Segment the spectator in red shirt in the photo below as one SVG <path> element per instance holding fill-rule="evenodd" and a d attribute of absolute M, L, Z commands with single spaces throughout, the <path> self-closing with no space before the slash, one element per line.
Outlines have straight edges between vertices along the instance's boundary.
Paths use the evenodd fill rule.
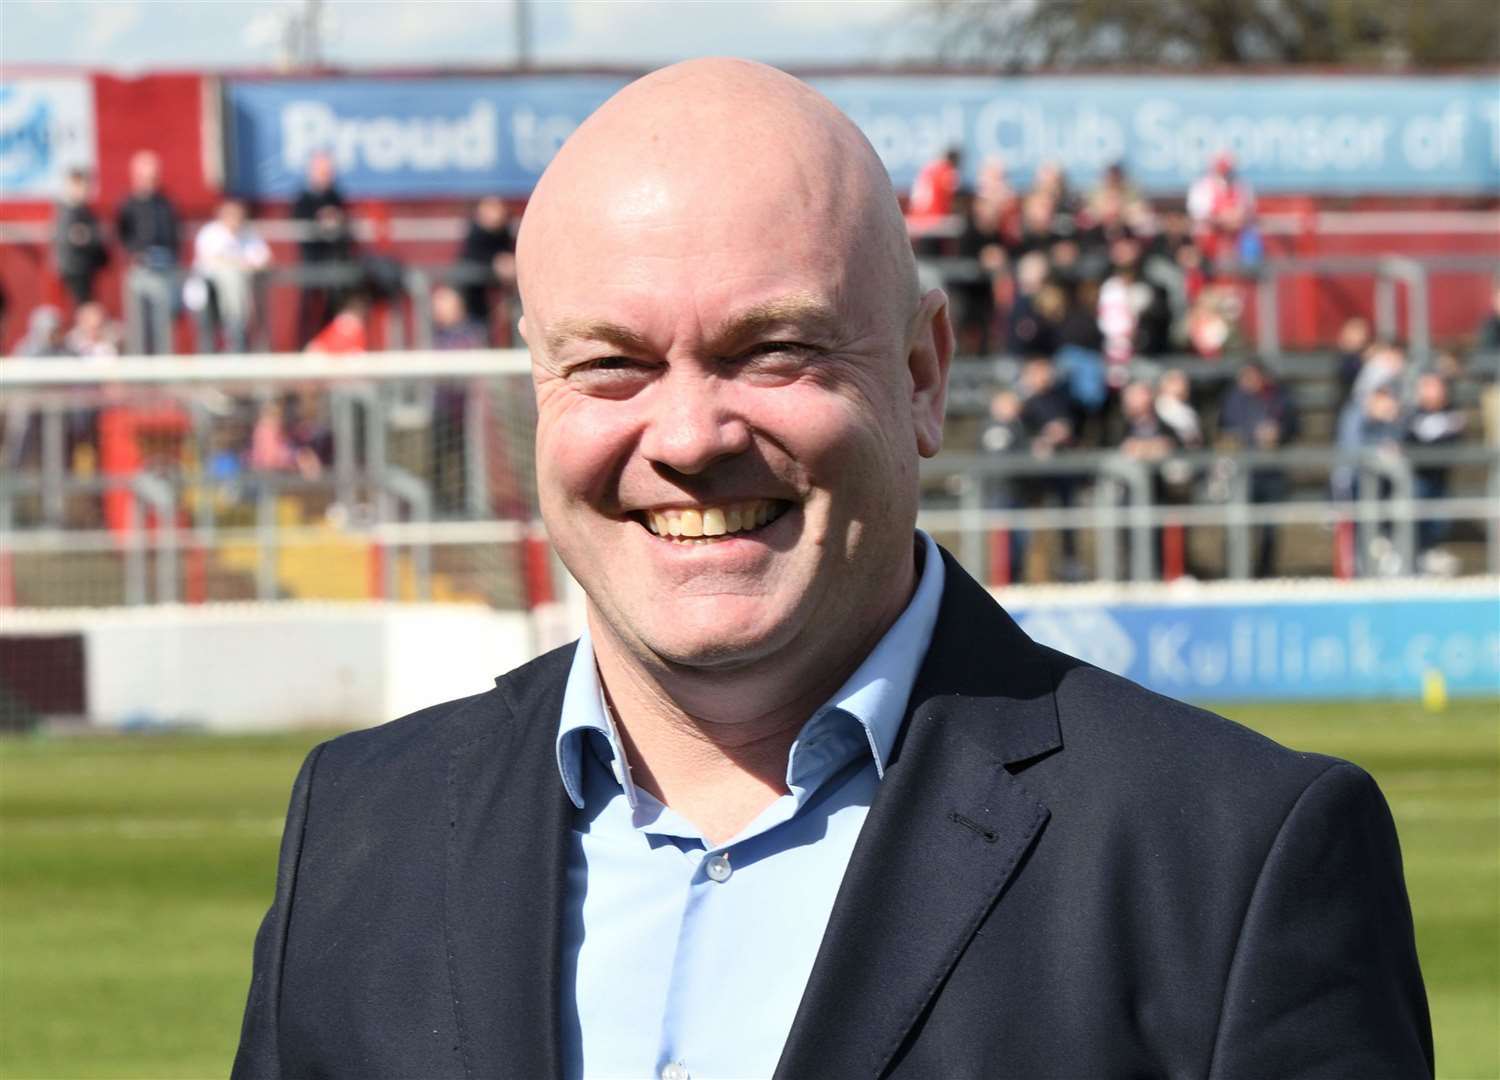
<path fill-rule="evenodd" d="M 956 148 L 949 148 L 943 156 L 924 165 L 916 176 L 908 201 L 907 217 L 909 230 L 917 237 L 924 238 L 954 212 L 954 201 L 960 185 L 961 152 Z"/>
<path fill-rule="evenodd" d="M 333 320 L 314 337 L 305 348 L 304 352 L 331 355 L 355 354 L 367 351 L 368 343 L 366 320 L 369 304 L 368 299 L 362 294 L 356 293 L 348 297 Z"/>
<path fill-rule="evenodd" d="M 1237 176 L 1233 156 L 1223 150 L 1214 156 L 1208 172 L 1193 183 L 1188 193 L 1187 206 L 1194 223 L 1196 239 L 1205 259 L 1218 268 L 1254 261 L 1244 257 L 1243 247 L 1252 230 L 1256 212 L 1255 196 L 1249 185 Z"/>

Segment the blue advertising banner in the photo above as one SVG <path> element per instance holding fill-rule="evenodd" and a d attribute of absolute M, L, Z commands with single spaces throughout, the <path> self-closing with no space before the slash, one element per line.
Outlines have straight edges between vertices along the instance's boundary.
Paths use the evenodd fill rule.
<path fill-rule="evenodd" d="M 226 85 L 226 139 L 229 145 L 227 187 L 238 194 L 258 198 L 291 198 L 300 190 L 310 157 L 321 150 L 334 156 L 344 194 L 354 197 L 395 198 L 528 193 L 560 144 L 585 117 L 629 79 L 613 76 L 534 77 L 512 78 L 329 79 L 230 83 Z"/>
<path fill-rule="evenodd" d="M 1033 638 L 1172 697 L 1200 701 L 1320 699 L 1324 698 L 1412 698 L 1422 694 L 1423 679 L 1439 673 L 1453 695 L 1500 695 L 1500 599 L 1477 595 L 1399 598 L 1310 599 L 1269 603 L 1223 602 L 1010 605 L 1011 612 Z"/>
<path fill-rule="evenodd" d="M 952 145 L 963 148 L 970 177 L 985 158 L 1002 158 L 1014 180 L 1024 185 L 1041 162 L 1058 161 L 1077 184 L 1089 184 L 1110 162 L 1124 161 L 1143 189 L 1180 195 L 1217 150 L 1231 151 L 1248 181 L 1262 191 L 1500 194 L 1500 80 L 1493 75 L 1400 77 L 1326 75 L 1294 77 L 1051 76 L 1030 78 L 911 76 L 829 77 L 810 80 L 860 123 L 901 188 L 909 186 L 919 166 Z M 312 152 L 327 149 L 338 161 L 346 192 L 358 197 L 470 196 L 491 192 L 524 196 L 565 135 L 627 79 L 623 76 L 542 75 L 522 77 L 228 81 L 225 89 L 230 189 L 256 198 L 294 195 Z"/>

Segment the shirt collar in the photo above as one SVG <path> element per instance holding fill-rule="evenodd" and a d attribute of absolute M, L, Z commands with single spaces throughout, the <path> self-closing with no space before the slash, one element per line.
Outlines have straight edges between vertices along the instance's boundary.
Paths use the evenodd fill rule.
<path fill-rule="evenodd" d="M 810 719 L 797 741 L 803 743 L 811 730 L 837 712 L 852 718 L 863 731 L 878 774 L 881 778 L 902 723 L 917 672 L 930 644 L 946 579 L 941 554 L 932 538 L 920 530 L 916 534 L 923 549 L 923 565 L 917 588 L 904 611 L 849 678 Z M 632 809 L 637 805 L 637 794 L 625 752 L 604 697 L 587 627 L 579 639 L 566 683 L 555 749 L 558 769 L 567 794 L 576 807 L 583 809 L 583 753 L 591 731 L 603 739 L 612 755 L 612 769 Z M 793 763 L 789 761 L 787 782 L 791 787 Z"/>

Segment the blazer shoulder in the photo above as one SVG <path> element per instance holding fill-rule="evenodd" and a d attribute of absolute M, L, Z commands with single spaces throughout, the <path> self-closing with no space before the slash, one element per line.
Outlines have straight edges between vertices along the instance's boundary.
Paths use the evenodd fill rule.
<path fill-rule="evenodd" d="M 1154 692 L 1128 679 L 1043 647 L 1055 674 L 1055 693 L 1064 746 L 1086 760 L 1096 762 L 1109 776 L 1167 784 L 1184 795 L 1196 790 L 1229 793 L 1250 781 L 1263 792 L 1293 798 L 1336 764 L 1358 772 L 1358 767 L 1326 755 L 1295 750 L 1222 715 Z"/>
<path fill-rule="evenodd" d="M 514 716 L 528 716 L 539 699 L 551 692 L 561 693 L 574 646 L 570 644 L 537 658 L 495 679 L 496 685 L 487 691 L 426 707 L 376 727 L 345 733 L 319 746 L 319 771 L 383 767 L 407 760 L 435 757 L 506 730 Z"/>

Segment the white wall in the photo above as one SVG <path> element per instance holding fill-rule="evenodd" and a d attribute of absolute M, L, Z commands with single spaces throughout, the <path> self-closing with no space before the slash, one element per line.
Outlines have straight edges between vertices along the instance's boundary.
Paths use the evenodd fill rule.
<path fill-rule="evenodd" d="M 282 729 L 293 726 L 378 724 L 425 706 L 489 689 L 496 677 L 534 656 L 532 620 L 522 612 L 501 613 L 478 607 L 450 605 L 284 603 L 151 607 L 130 609 L 6 612 L 3 631 L 9 634 L 77 632 L 83 634 L 89 719 L 104 726 L 185 722 L 226 730 Z"/>

